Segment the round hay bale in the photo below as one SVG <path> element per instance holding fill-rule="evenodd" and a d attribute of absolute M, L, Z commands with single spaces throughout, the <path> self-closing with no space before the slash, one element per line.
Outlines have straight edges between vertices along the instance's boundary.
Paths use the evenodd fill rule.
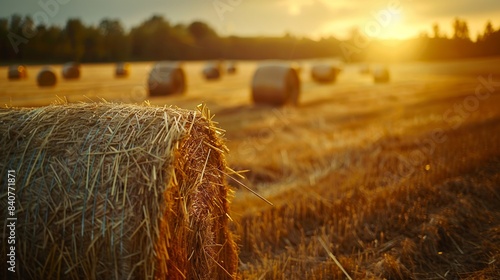
<path fill-rule="evenodd" d="M 216 80 L 220 78 L 222 73 L 222 67 L 221 63 L 217 62 L 210 62 L 204 67 L 202 72 L 206 80 Z"/>
<path fill-rule="evenodd" d="M 295 69 L 288 63 L 277 62 L 273 63 L 264 63 L 259 65 L 253 76 L 251 89 L 252 93 L 253 102 L 257 104 L 266 104 L 276 106 L 281 106 L 287 104 L 296 105 L 298 102 L 300 91 L 300 79 Z"/>
<path fill-rule="evenodd" d="M 116 65 L 115 72 L 115 76 L 118 77 L 128 77 L 130 73 L 130 64 L 128 63 L 117 63 Z"/>
<path fill-rule="evenodd" d="M 50 67 L 46 66 L 41 69 L 37 76 L 37 83 L 39 87 L 52 87 L 56 85 L 57 81 L 57 77 L 55 73 Z"/>
<path fill-rule="evenodd" d="M 330 64 L 316 64 L 318 65 L 313 65 L 311 69 L 311 77 L 315 82 L 320 83 L 330 83 L 335 82 L 338 75 L 341 71 L 341 69 L 340 68 Z"/>
<path fill-rule="evenodd" d="M 300 74 L 302 73 L 303 69 L 303 64 L 300 62 L 293 62 L 292 65 L 292 67 L 296 70 L 297 74 L 301 75 Z"/>
<path fill-rule="evenodd" d="M 0 108 L 0 164 L 2 192 L 0 206 L 7 211 L 7 174 L 15 175 L 15 209 L 12 216 L 16 216 L 16 279 L 235 279 L 238 262 L 236 247 L 228 228 L 229 218 L 228 186 L 225 180 L 226 165 L 224 153 L 227 149 L 218 135 L 220 131 L 212 124 L 209 112 L 203 108 L 198 112 L 174 108 L 104 103 L 100 104 L 79 103 L 26 109 Z M 1 255 L 7 256 L 7 235 L 2 234 Z"/>
<path fill-rule="evenodd" d="M 379 67 L 375 69 L 372 72 L 375 84 L 376 83 L 388 83 L 390 80 L 390 75 L 389 70 L 385 67 Z"/>
<path fill-rule="evenodd" d="M 62 70 L 62 75 L 64 79 L 69 79 L 67 80 L 75 79 L 79 79 L 81 74 L 80 67 L 81 66 L 77 63 L 73 62 L 69 62 L 69 63 L 64 64 Z"/>
<path fill-rule="evenodd" d="M 360 74 L 366 75 L 371 74 L 371 69 L 369 65 L 367 64 L 362 64 L 359 69 Z"/>
<path fill-rule="evenodd" d="M 229 74 L 235 74 L 237 72 L 237 68 L 236 63 L 237 62 L 231 61 L 227 64 L 226 72 Z"/>
<path fill-rule="evenodd" d="M 149 96 L 161 96 L 177 94 L 183 94 L 186 90 L 186 80 L 184 71 L 182 68 L 180 63 L 170 62 L 159 62 L 154 65 L 149 75 L 148 82 Z"/>
<path fill-rule="evenodd" d="M 16 80 L 23 79 L 27 78 L 27 70 L 26 66 L 22 65 L 10 65 L 8 69 L 8 79 L 11 80 Z"/>

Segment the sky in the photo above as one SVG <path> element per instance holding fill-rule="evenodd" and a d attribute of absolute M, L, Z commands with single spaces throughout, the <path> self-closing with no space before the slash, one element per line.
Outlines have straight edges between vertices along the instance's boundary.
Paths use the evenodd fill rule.
<path fill-rule="evenodd" d="M 79 18 L 86 24 L 96 25 L 104 18 L 120 19 L 126 29 L 136 26 L 153 15 L 161 15 L 174 24 L 181 23 L 188 24 L 195 20 L 201 20 L 213 27 L 220 35 L 259 36 L 281 36 L 287 33 L 317 39 L 323 37 L 333 36 L 342 39 L 348 38 L 352 29 L 357 28 L 366 35 L 376 38 L 403 39 L 418 36 L 423 30 L 432 35 L 432 26 L 435 22 L 440 25 L 441 30 L 449 36 L 452 32 L 451 24 L 454 18 L 458 17 L 468 22 L 471 36 L 474 40 L 478 32 L 483 32 L 486 21 L 490 19 L 496 29 L 500 28 L 500 0 L 456 0 L 452 1 L 418 0 L 21 0 L 0 0 L 0 18 L 7 18 L 16 13 L 22 15 L 31 15 L 37 24 L 42 22 L 63 27 L 68 18 Z"/>

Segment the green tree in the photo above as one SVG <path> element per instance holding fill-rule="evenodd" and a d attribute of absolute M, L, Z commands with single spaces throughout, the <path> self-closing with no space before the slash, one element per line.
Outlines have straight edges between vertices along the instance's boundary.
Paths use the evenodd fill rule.
<path fill-rule="evenodd" d="M 483 39 L 486 39 L 492 35 L 495 31 L 491 22 L 491 20 L 488 20 L 485 26 L 485 28 L 484 32 L 482 36 Z"/>
<path fill-rule="evenodd" d="M 65 29 L 65 33 L 68 39 L 71 50 L 71 55 L 73 60 L 77 61 L 81 60 L 83 56 L 85 51 L 84 47 L 85 33 L 85 27 L 80 19 L 69 19 L 66 24 Z"/>
<path fill-rule="evenodd" d="M 439 25 L 438 23 L 434 23 L 432 27 L 433 31 L 433 38 L 441 38 L 442 36 Z"/>
<path fill-rule="evenodd" d="M 456 39 L 470 40 L 469 30 L 468 25 L 465 20 L 462 20 L 458 18 L 455 18 L 453 25 L 454 33 L 453 38 Z"/>
<path fill-rule="evenodd" d="M 105 19 L 100 22 L 99 27 L 99 33 L 103 38 L 103 45 L 104 59 L 108 61 L 114 61 L 125 60 L 128 58 L 130 51 L 129 47 L 130 43 L 123 27 L 119 20 L 115 19 Z"/>

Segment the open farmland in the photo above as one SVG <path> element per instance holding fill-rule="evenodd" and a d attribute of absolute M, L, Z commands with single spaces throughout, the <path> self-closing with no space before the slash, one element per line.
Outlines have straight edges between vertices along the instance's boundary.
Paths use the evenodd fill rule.
<path fill-rule="evenodd" d="M 251 105 L 250 80 L 256 64 L 252 62 L 240 62 L 236 75 L 224 75 L 220 81 L 205 81 L 201 74 L 203 62 L 186 63 L 187 92 L 184 96 L 155 97 L 148 100 L 155 105 L 173 105 L 192 110 L 201 102 L 205 102 L 215 115 L 214 119 L 225 131 L 230 152 L 227 158 L 232 170 L 244 171 L 245 180 L 232 175 L 227 181 L 236 189 L 231 206 L 234 232 L 240 249 L 240 274 L 243 279 L 343 279 L 347 277 L 377 279 L 500 279 L 500 66 L 499 58 L 434 63 L 390 64 L 391 83 L 374 85 L 370 76 L 360 74 L 358 65 L 347 65 L 335 84 L 317 85 L 309 77 L 310 61 L 302 62 L 302 92 L 298 107 L 275 108 Z M 133 63 L 129 78 L 114 79 L 114 64 L 82 65 L 82 78 L 75 81 L 63 81 L 60 76 L 60 67 L 55 67 L 59 82 L 55 88 L 39 89 L 36 85 L 36 75 L 41 66 L 28 66 L 28 80 L 7 81 L 7 67 L 0 68 L 0 104 L 12 106 L 42 106 L 58 100 L 73 102 L 104 99 L 109 101 L 140 103 L 147 99 L 145 84 L 152 63 Z M 239 180 L 272 202 L 273 207 L 240 187 Z"/>

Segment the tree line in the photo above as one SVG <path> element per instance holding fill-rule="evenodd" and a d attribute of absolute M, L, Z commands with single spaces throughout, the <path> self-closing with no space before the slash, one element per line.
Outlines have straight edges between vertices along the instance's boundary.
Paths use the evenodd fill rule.
<path fill-rule="evenodd" d="M 452 23 L 453 33 L 450 37 L 443 35 L 437 23 L 433 27 L 433 34 L 422 33 L 419 37 L 396 43 L 371 39 L 358 29 L 353 29 L 350 39 L 341 41 L 333 37 L 326 37 L 318 40 L 286 34 L 278 37 L 255 37 L 221 36 L 205 22 L 195 21 L 189 24 L 173 24 L 161 16 L 155 15 L 127 31 L 118 19 L 103 19 L 97 26 L 85 25 L 79 18 L 69 19 L 63 27 L 56 26 L 36 25 L 30 16 L 22 16 L 15 14 L 8 19 L 0 17 L 0 59 L 1 63 L 18 62 L 45 62 L 49 63 L 69 61 L 90 62 L 137 61 L 150 60 L 193 60 L 216 59 L 299 59 L 329 57 L 339 57 L 348 61 L 373 60 L 386 60 L 395 59 L 392 54 L 399 53 L 397 59 L 416 60 L 450 59 L 471 57 L 500 55 L 500 29 L 495 29 L 489 20 L 486 24 L 484 31 L 475 40 L 471 40 L 467 23 L 457 17 Z M 398 49 L 395 53 L 391 48 Z"/>

